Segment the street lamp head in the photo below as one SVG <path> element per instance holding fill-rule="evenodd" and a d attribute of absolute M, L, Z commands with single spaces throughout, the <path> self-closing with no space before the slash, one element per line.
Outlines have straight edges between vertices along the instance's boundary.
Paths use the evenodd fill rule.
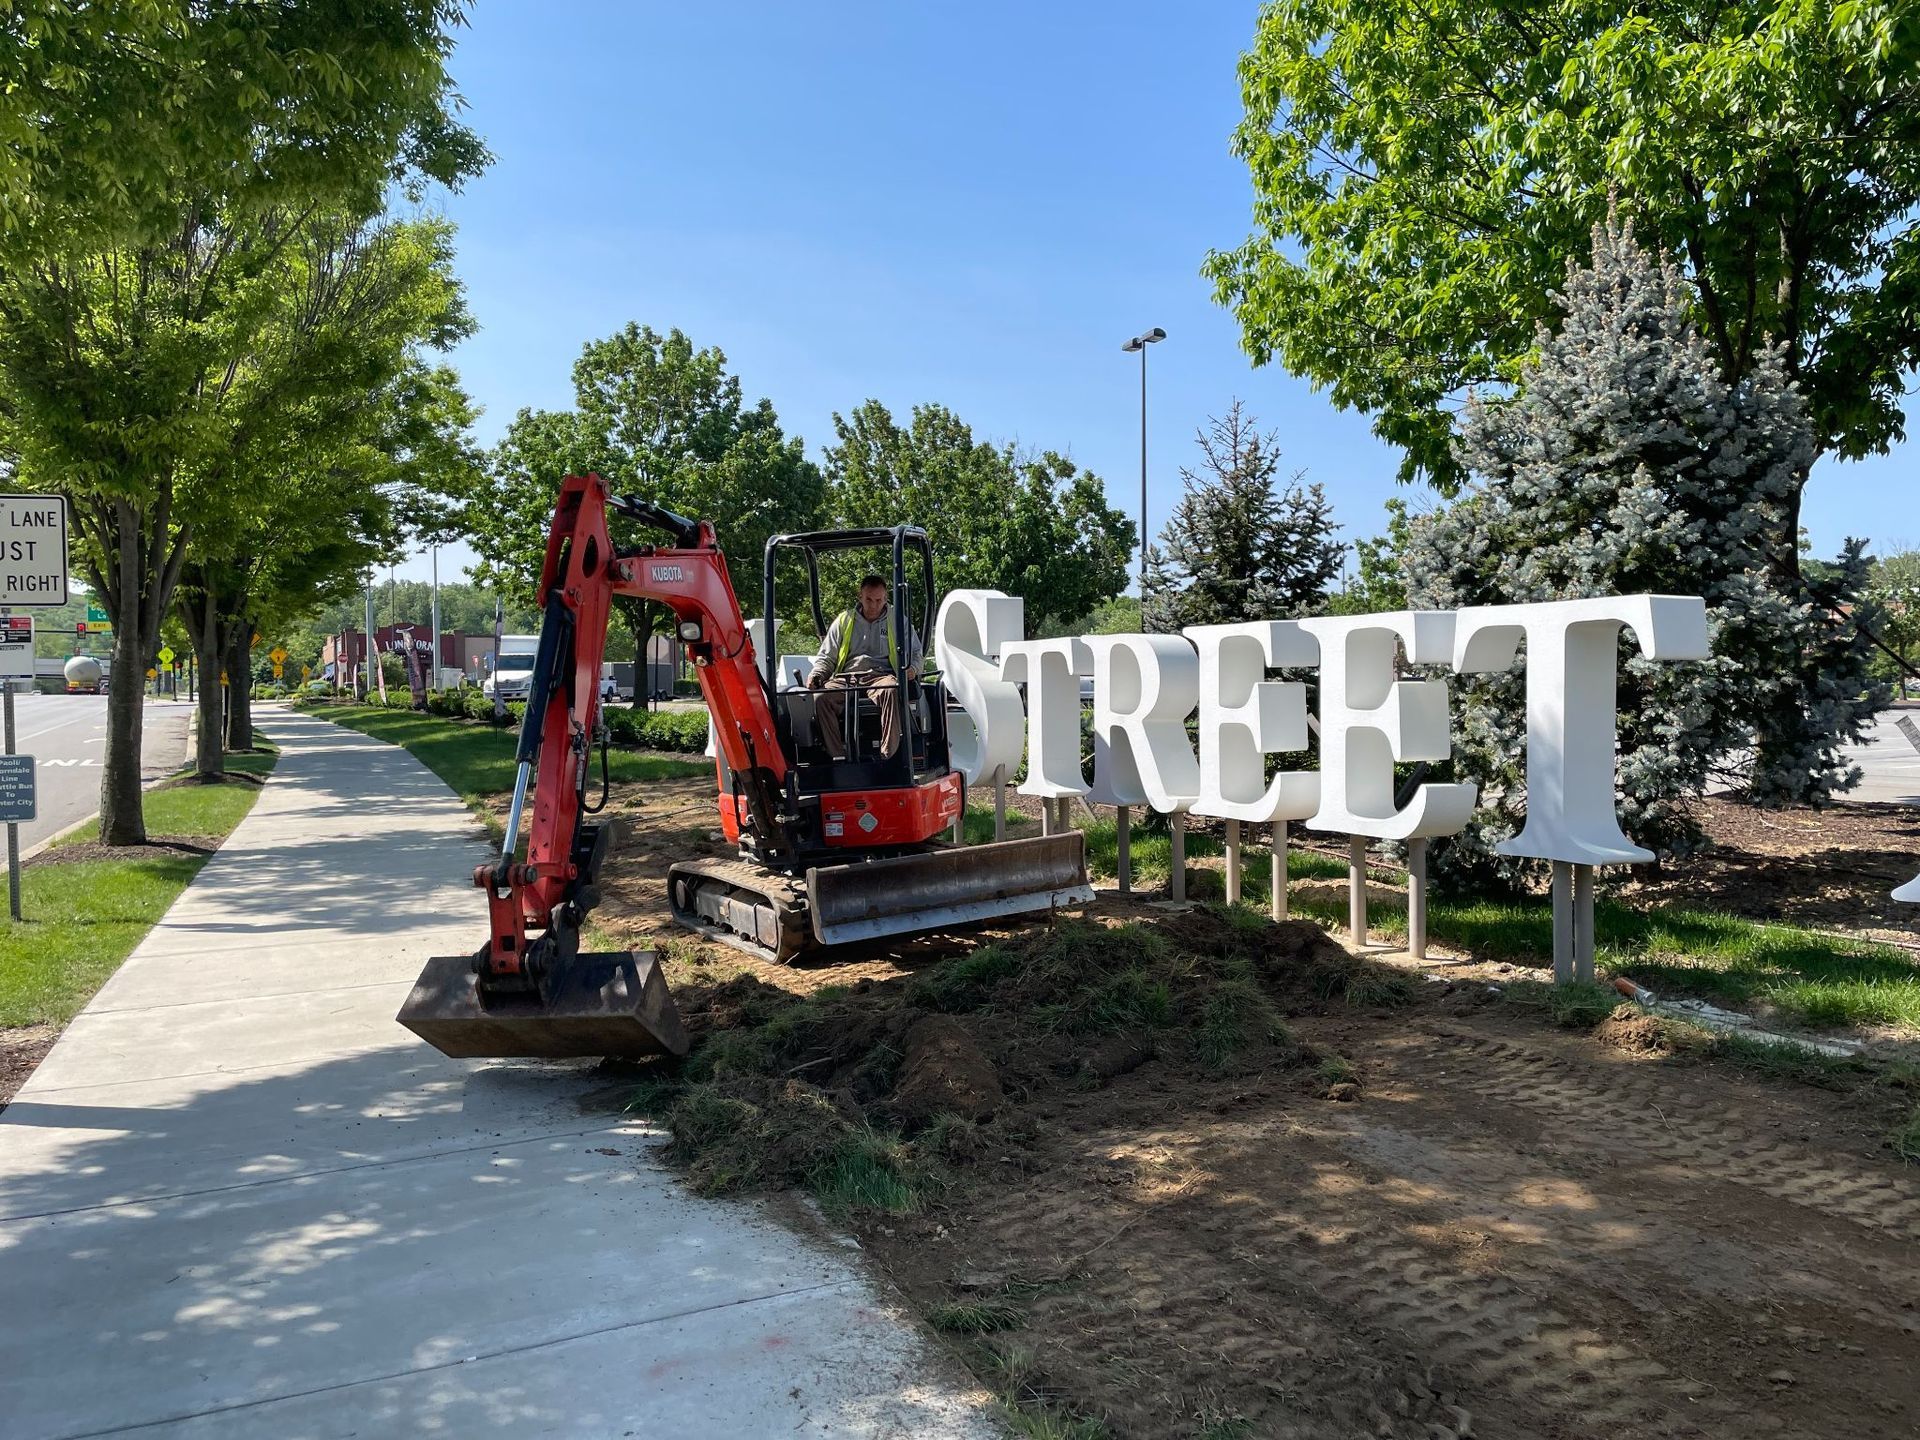
<path fill-rule="evenodd" d="M 1135 353 L 1144 349 L 1146 345 L 1166 339 L 1166 333 L 1163 328 L 1155 327 L 1133 338 L 1123 344 L 1122 348 L 1125 353 Z"/>
<path fill-rule="evenodd" d="M 1144 344 L 1142 340 L 1136 337 L 1123 343 L 1123 352 L 1134 353 L 1144 349 Z"/>

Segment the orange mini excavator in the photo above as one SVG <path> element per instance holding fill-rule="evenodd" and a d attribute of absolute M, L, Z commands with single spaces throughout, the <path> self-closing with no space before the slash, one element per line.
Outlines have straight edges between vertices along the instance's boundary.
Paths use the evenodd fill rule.
<path fill-rule="evenodd" d="M 965 848 L 941 842 L 964 805 L 963 777 L 949 766 L 943 687 L 902 673 L 911 614 L 925 651 L 934 598 L 932 549 L 923 531 L 909 526 L 774 536 L 765 549 L 765 615 L 776 616 L 775 563 L 783 554 L 803 560 L 814 627 L 824 635 L 819 558 L 834 552 L 877 548 L 891 553 L 895 674 L 905 700 L 906 733 L 892 756 L 880 753 L 876 706 L 856 691 L 844 708 L 843 759 L 830 754 L 800 675 L 783 675 L 775 644 L 756 654 L 710 522 L 689 520 L 640 499 L 610 498 L 604 481 L 593 475 L 563 481 L 542 570 L 543 624 L 518 745 L 515 784 L 501 853 L 473 876 L 488 897 L 492 934 L 476 953 L 429 959 L 398 1020 L 448 1056 L 629 1056 L 685 1052 L 688 1043 L 653 952 L 580 953 L 580 926 L 600 897 L 599 881 L 614 839 L 610 824 L 593 820 L 607 800 L 606 731 L 599 712 L 599 675 L 612 597 L 641 596 L 670 609 L 708 705 L 717 756 L 720 826 L 739 856 L 674 864 L 665 878 L 670 911 L 682 925 L 782 962 L 811 951 L 1038 910 L 1092 898 L 1078 831 Z M 609 509 L 665 533 L 669 544 L 617 550 L 608 535 Z M 601 795 L 589 804 L 592 747 L 601 745 Z M 525 860 L 517 849 L 531 787 L 532 815 Z"/>

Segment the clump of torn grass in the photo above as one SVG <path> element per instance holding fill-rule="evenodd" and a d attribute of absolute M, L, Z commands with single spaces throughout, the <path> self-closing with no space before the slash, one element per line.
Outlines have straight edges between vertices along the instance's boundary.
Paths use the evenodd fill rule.
<path fill-rule="evenodd" d="M 1916 1107 L 1906 1120 L 1889 1138 L 1889 1144 L 1895 1154 L 1908 1163 L 1920 1165 L 1920 1107 Z"/>
<path fill-rule="evenodd" d="M 1558 1027 L 1591 1032 L 1612 1014 L 1620 1003 L 1620 996 L 1610 987 L 1591 982 L 1561 984 L 1533 981 L 1517 981 L 1506 985 L 1501 996 L 1507 1003 L 1544 1012 Z"/>
<path fill-rule="evenodd" d="M 928 1321 L 936 1330 L 951 1334 L 983 1334 L 1017 1328 L 1022 1322 L 1021 1312 L 1005 1301 L 956 1302 L 936 1307 L 928 1313 Z"/>

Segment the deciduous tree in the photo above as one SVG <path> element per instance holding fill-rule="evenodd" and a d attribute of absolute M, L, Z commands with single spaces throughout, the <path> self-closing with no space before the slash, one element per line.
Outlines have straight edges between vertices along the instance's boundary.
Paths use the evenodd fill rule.
<path fill-rule="evenodd" d="M 1053 450 L 1024 455 L 1015 445 L 976 440 L 970 425 L 941 404 L 917 405 L 903 428 L 881 401 L 869 399 L 846 417 L 835 415 L 836 443 L 824 449 L 829 509 L 839 526 L 918 525 L 928 532 L 936 554 L 936 582 L 942 592 L 957 588 L 993 588 L 1026 598 L 1029 625 L 1042 628 L 1075 620 L 1122 592 L 1137 531 L 1125 514 L 1108 504 L 1100 478 Z"/>
<path fill-rule="evenodd" d="M 785 437 L 770 400 L 748 405 L 721 349 L 697 347 L 678 329 L 664 335 L 632 322 L 614 335 L 588 344 L 573 369 L 577 408 L 567 412 L 522 410 L 491 455 L 485 482 L 462 512 L 461 526 L 481 559 L 472 574 L 523 604 L 533 604 L 559 481 L 569 474 L 599 473 L 616 494 L 633 494 L 685 515 L 713 521 L 743 608 L 756 614 L 762 548 L 777 531 L 803 529 L 816 522 L 821 496 L 820 471 L 805 458 L 803 440 Z M 647 636 L 665 620 L 658 607 L 623 597 L 615 605 L 641 653 Z M 616 515 L 611 522 L 616 544 L 658 543 L 662 537 Z M 643 687 L 636 689 L 636 705 L 644 703 Z"/>
<path fill-rule="evenodd" d="M 1240 69 L 1245 116 L 1234 141 L 1254 180 L 1256 230 L 1241 248 L 1211 256 L 1206 269 L 1240 322 L 1247 351 L 1328 387 L 1336 404 L 1374 413 L 1378 434 L 1406 450 L 1404 473 L 1457 484 L 1449 401 L 1469 386 L 1517 381 L 1562 273 L 1617 189 L 1645 240 L 1667 251 L 1689 281 L 1706 351 L 1731 384 L 1774 362 L 1804 393 L 1815 450 L 1855 456 L 1883 449 L 1903 433 L 1904 380 L 1920 357 L 1920 27 L 1905 0 L 1766 0 L 1658 5 L 1562 0 L 1523 5 L 1481 0 L 1269 0 Z M 1792 574 L 1801 484 L 1793 485 L 1762 554 L 1784 574 Z"/>
<path fill-rule="evenodd" d="M 76 560 L 114 621 L 116 673 L 138 675 L 151 661 L 203 507 L 218 525 L 215 475 L 235 433 L 213 398 L 229 396 L 285 306 L 276 288 L 312 236 L 374 215 L 394 184 L 456 183 L 485 159 L 478 141 L 457 122 L 444 62 L 462 6 L 438 0 L 374 0 L 352 7 L 235 3 L 70 5 L 32 0 L 0 32 L 9 83 L 0 99 L 0 193 L 0 445 L 20 484 L 67 494 L 76 527 Z M 139 781 L 142 709 L 137 686 L 113 688 L 102 787 L 101 838 L 112 845 L 144 840 Z"/>

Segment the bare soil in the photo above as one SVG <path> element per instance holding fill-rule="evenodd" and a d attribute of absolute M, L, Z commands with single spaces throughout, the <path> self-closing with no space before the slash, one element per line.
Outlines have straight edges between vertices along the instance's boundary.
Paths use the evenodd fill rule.
<path fill-rule="evenodd" d="M 48 1024 L 0 1029 L 0 1111 L 6 1106 L 51 1049 L 58 1037 L 61 1027 Z"/>
<path fill-rule="evenodd" d="M 1670 1055 L 1656 1028 L 1628 1010 L 1589 1035 L 1558 1031 L 1474 981 L 1419 979 L 1409 1004 L 1371 1009 L 1282 987 L 1286 1024 L 1301 1051 L 1264 1051 L 1253 1067 L 1208 1075 L 1144 1034 L 1038 1042 L 1015 1015 L 967 1014 L 917 1036 L 915 1085 L 991 1116 L 952 1157 L 952 1184 L 920 1215 L 855 1220 L 866 1252 L 924 1314 L 974 1302 L 1002 1307 L 1012 1328 L 952 1340 L 985 1383 L 1036 1406 L 1100 1419 L 1114 1436 L 1586 1437 L 1915 1436 L 1920 1426 L 1920 1172 L 1889 1150 L 1888 1133 L 1920 1100 L 1913 1077 L 1887 1071 L 1839 1092 L 1762 1080 L 1727 1065 Z M 923 939 L 837 965 L 772 966 L 669 927 L 660 877 L 670 859 L 719 851 L 709 780 L 615 792 L 631 834 L 616 853 L 598 923 L 621 938 L 660 944 L 697 1039 L 740 1020 L 707 998 L 749 981 L 801 994 L 836 985 L 864 1030 L 849 1049 L 923 1025 L 905 996 L 912 978 L 988 939 L 1018 941 L 1041 925 Z M 1104 923 L 1147 922 L 1178 939 L 1206 915 L 1103 895 L 1093 913 Z M 833 1103 L 862 1104 L 852 1081 Z"/>
<path fill-rule="evenodd" d="M 219 847 L 206 836 L 182 836 L 150 835 L 146 844 L 137 846 L 110 846 L 97 842 L 84 842 L 49 847 L 24 863 L 29 866 L 55 865 L 98 860 L 162 860 L 200 858 L 211 854 Z"/>
<path fill-rule="evenodd" d="M 1891 899 L 1891 891 L 1920 872 L 1920 807 L 1845 802 L 1821 809 L 1758 810 L 1715 796 L 1699 803 L 1697 813 L 1713 844 L 1706 852 L 1666 866 L 1656 875 L 1637 874 L 1612 892 L 1626 898 L 1720 909 L 1749 918 L 1844 932 L 1906 945 L 1920 944 L 1920 910 Z"/>

